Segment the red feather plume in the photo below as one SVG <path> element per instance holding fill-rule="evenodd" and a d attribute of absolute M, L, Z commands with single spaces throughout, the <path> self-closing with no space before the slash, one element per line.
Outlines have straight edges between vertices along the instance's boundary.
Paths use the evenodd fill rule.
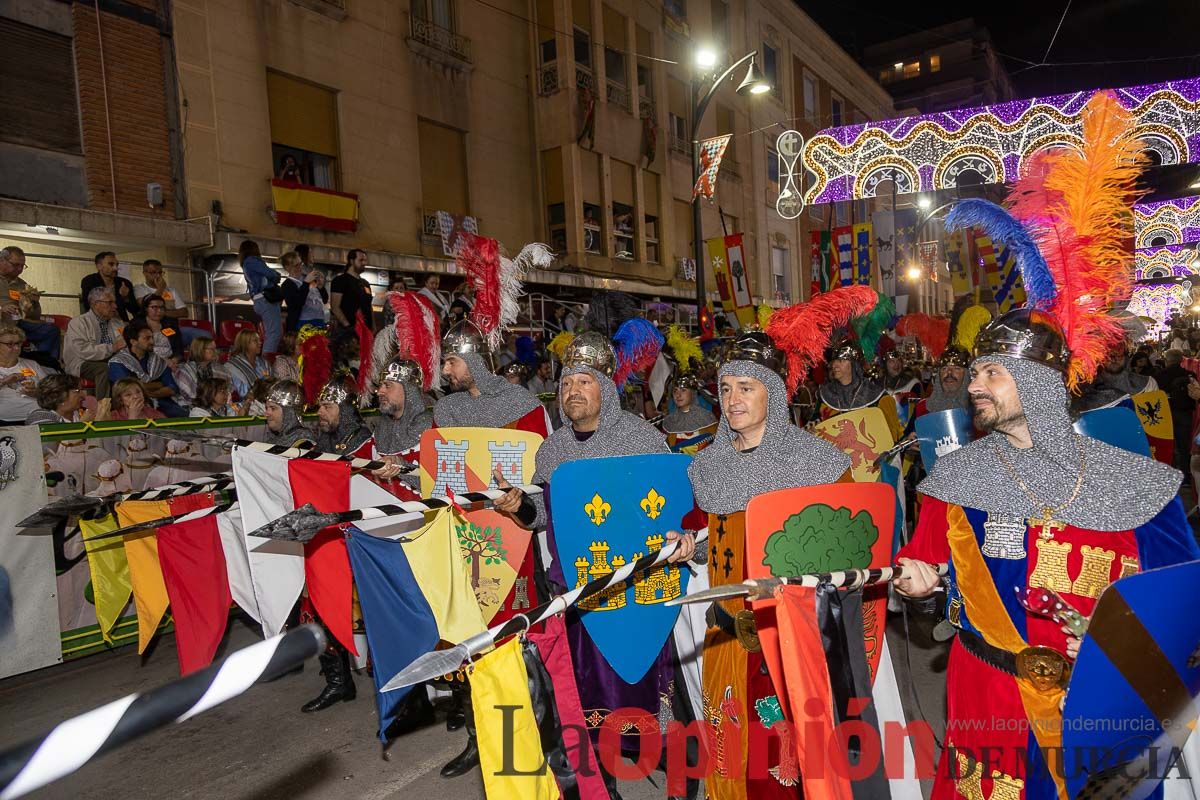
<path fill-rule="evenodd" d="M 397 292 L 389 295 L 389 301 L 395 314 L 396 356 L 410 358 L 421 366 L 424 376 L 424 389 L 429 392 L 440 369 L 440 327 L 438 317 L 428 298 L 417 293 Z"/>
<path fill-rule="evenodd" d="M 308 336 L 300 343 L 301 379 L 306 405 L 315 404 L 318 394 L 331 377 L 333 360 L 329 347 L 327 335 L 322 331 Z"/>
<path fill-rule="evenodd" d="M 471 234 L 463 234 L 460 238 L 462 245 L 456 259 L 458 266 L 463 269 L 477 291 L 470 317 L 473 323 L 489 338 L 500 326 L 502 308 L 501 266 L 498 240 Z"/>
<path fill-rule="evenodd" d="M 788 390 L 791 395 L 806 378 L 812 366 L 823 362 L 825 351 L 834 332 L 846 326 L 851 319 L 871 312 L 878 299 L 878 293 L 868 285 L 842 286 L 815 296 L 809 301 L 797 304 L 775 311 L 765 330 L 777 347 L 786 352 L 788 359 Z"/>
<path fill-rule="evenodd" d="M 950 331 L 950 319 L 941 317 L 934 317 L 921 311 L 903 315 L 898 321 L 896 327 L 897 334 L 903 337 L 913 336 L 929 351 L 932 358 L 937 359 L 944 351 L 948 343 Z"/>

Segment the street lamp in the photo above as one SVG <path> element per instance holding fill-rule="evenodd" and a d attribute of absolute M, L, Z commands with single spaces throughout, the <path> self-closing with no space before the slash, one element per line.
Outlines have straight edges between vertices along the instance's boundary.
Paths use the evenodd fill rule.
<path fill-rule="evenodd" d="M 693 122 L 691 132 L 692 162 L 692 187 L 699 181 L 701 169 L 699 132 L 702 120 L 711 100 L 723 83 L 730 78 L 739 67 L 749 62 L 747 72 L 735 91 L 740 95 L 758 95 L 771 91 L 772 87 L 757 67 L 755 61 L 758 51 L 754 50 L 736 61 L 714 79 L 702 96 L 700 82 L 693 80 Z M 696 267 L 696 291 L 698 320 L 706 302 L 705 276 L 700 196 L 696 195 L 692 202 L 693 210 L 694 259 Z M 705 77 L 715 71 L 718 61 L 717 52 L 710 48 L 702 48 L 696 53 L 695 63 Z"/>

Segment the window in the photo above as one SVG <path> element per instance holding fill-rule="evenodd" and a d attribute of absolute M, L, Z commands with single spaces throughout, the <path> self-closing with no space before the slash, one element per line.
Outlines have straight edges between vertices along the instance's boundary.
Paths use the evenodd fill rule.
<path fill-rule="evenodd" d="M 606 46 L 605 51 L 605 71 L 607 80 L 624 86 L 627 82 L 625 64 L 625 54 Z"/>
<path fill-rule="evenodd" d="M 678 21 L 685 22 L 687 18 L 687 4 L 686 0 L 664 0 L 663 5 L 665 11 L 669 16 Z"/>
<path fill-rule="evenodd" d="M 602 223 L 604 217 L 602 204 L 600 158 L 599 154 L 589 151 L 580 151 L 582 201 L 583 235 L 585 251 L 599 255 L 604 252 Z"/>
<path fill-rule="evenodd" d="M 62 36 L 8 19 L 0 18 L 0 37 L 5 43 L 5 56 L 0 61 L 0 106 L 6 110 L 0 117 L 0 140 L 63 152 L 81 153 L 74 56 L 71 38 Z"/>
<path fill-rule="evenodd" d="M 578 67 L 591 68 L 591 51 L 590 36 L 588 32 L 576 26 L 574 33 L 574 59 Z"/>
<path fill-rule="evenodd" d="M 611 158 L 610 163 L 610 171 L 612 198 L 613 230 L 615 248 L 614 257 L 623 260 L 635 260 L 634 236 L 635 232 L 634 199 L 634 165 Z"/>
<path fill-rule="evenodd" d="M 804 88 L 804 114 L 808 121 L 819 126 L 820 122 L 818 112 L 818 86 L 816 78 L 806 73 L 803 78 Z"/>
<path fill-rule="evenodd" d="M 422 206 L 428 212 L 441 211 L 466 215 L 470 213 L 465 142 L 464 132 L 431 121 L 418 118 L 418 141 L 421 170 Z"/>
<path fill-rule="evenodd" d="M 553 0 L 536 0 L 537 26 L 536 32 L 539 44 L 540 64 L 545 65 L 555 63 L 557 56 L 557 48 L 555 34 L 555 14 Z"/>
<path fill-rule="evenodd" d="M 449 31 L 455 31 L 453 7 L 452 0 L 412 0 L 411 9 L 413 16 Z"/>
<path fill-rule="evenodd" d="M 679 200 L 673 200 L 674 236 L 673 244 L 674 248 L 673 256 L 676 262 L 680 259 L 690 259 L 694 258 L 693 241 L 693 209 L 692 204 Z"/>
<path fill-rule="evenodd" d="M 940 54 L 934 53 L 929 56 L 929 66 L 930 72 L 938 72 L 940 69 Z"/>
<path fill-rule="evenodd" d="M 903 64 L 902 71 L 902 75 L 905 79 L 919 76 L 920 72 L 920 61 L 914 61 Z"/>
<path fill-rule="evenodd" d="M 725 49 L 729 43 L 728 3 L 724 0 L 710 0 L 711 36 L 714 45 L 719 49 Z"/>
<path fill-rule="evenodd" d="M 560 147 L 541 152 L 541 160 L 543 188 L 547 204 L 547 225 L 551 248 L 557 253 L 564 253 L 568 251 L 568 242 L 565 213 L 564 194 L 564 176 L 562 162 L 562 152 Z"/>
<path fill-rule="evenodd" d="M 653 100 L 653 80 L 651 68 L 638 64 L 637 69 L 638 97 L 647 100 Z"/>
<path fill-rule="evenodd" d="M 626 25 L 626 18 L 609 7 L 602 5 L 603 30 L 605 45 L 605 65 L 606 79 L 611 83 L 616 83 L 623 87 L 628 87 L 628 79 L 626 73 L 626 52 L 628 48 Z M 617 105 L 625 105 L 619 101 Z"/>
<path fill-rule="evenodd" d="M 648 171 L 642 171 L 643 183 L 644 218 L 643 235 L 645 242 L 647 263 L 660 263 L 659 224 L 659 177 L 656 173 Z"/>
<path fill-rule="evenodd" d="M 778 196 L 779 190 L 779 159 L 777 151 L 772 147 L 768 146 L 767 151 L 767 168 L 768 200 L 772 201 Z"/>
<path fill-rule="evenodd" d="M 834 94 L 831 98 L 831 126 L 836 127 L 843 125 L 843 101 Z"/>
<path fill-rule="evenodd" d="M 762 67 L 764 76 L 771 86 L 772 92 L 778 95 L 781 90 L 781 83 L 779 77 L 777 52 L 774 48 L 763 42 L 762 49 Z"/>
<path fill-rule="evenodd" d="M 268 102 L 272 141 L 273 177 L 291 180 L 326 189 L 338 189 L 337 161 L 338 157 L 337 93 L 329 89 L 273 71 L 267 71 Z"/>
<path fill-rule="evenodd" d="M 891 79 L 891 70 L 886 69 L 879 71 L 879 81 L 884 84 L 888 83 Z"/>
<path fill-rule="evenodd" d="M 673 150 L 683 153 L 689 152 L 688 107 L 688 89 L 682 81 L 673 77 L 668 78 L 668 146 Z"/>
<path fill-rule="evenodd" d="M 772 289 L 775 301 L 790 302 L 789 259 L 789 250 L 782 247 L 771 246 Z"/>

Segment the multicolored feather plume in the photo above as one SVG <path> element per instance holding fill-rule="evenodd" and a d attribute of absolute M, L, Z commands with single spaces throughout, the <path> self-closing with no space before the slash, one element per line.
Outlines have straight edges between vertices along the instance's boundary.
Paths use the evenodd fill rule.
<path fill-rule="evenodd" d="M 1014 250 L 1027 298 L 1027 305 L 1044 310 L 1053 304 L 1056 293 L 1054 278 L 1036 243 L 1023 224 L 1002 207 L 986 200 L 972 198 L 956 202 L 945 218 L 945 227 L 948 232 L 974 227 L 981 229 L 994 243 L 1006 245 Z"/>
<path fill-rule="evenodd" d="M 516 322 L 519 312 L 519 299 L 523 292 L 523 278 L 529 268 L 544 268 L 553 261 L 553 255 L 547 246 L 535 243 L 526 245 L 514 260 L 501 255 L 499 241 L 471 234 L 462 234 L 462 246 L 455 260 L 476 288 L 476 298 L 470 317 L 472 321 L 486 337 L 491 348 L 495 350 L 500 347 L 504 331 Z"/>
<path fill-rule="evenodd" d="M 877 352 L 877 346 L 884 331 L 890 324 L 895 314 L 895 306 L 891 297 L 881 292 L 877 292 L 878 298 L 874 308 L 868 313 L 852 319 L 850 324 L 866 358 L 869 362 L 875 359 Z"/>
<path fill-rule="evenodd" d="M 788 358 L 788 391 L 792 394 L 806 378 L 812 366 L 822 362 L 825 351 L 835 330 L 845 327 L 852 319 L 870 313 L 878 301 L 878 293 L 865 284 L 839 287 L 815 296 L 809 301 L 800 303 L 775 311 L 765 331 Z"/>
<path fill-rule="evenodd" d="M 949 340 L 950 322 L 948 318 L 934 317 L 921 311 L 903 315 L 898 321 L 896 327 L 897 334 L 905 337 L 909 336 L 914 337 L 928 350 L 932 358 L 937 359 L 945 349 Z"/>
<path fill-rule="evenodd" d="M 428 299 L 416 292 L 389 292 L 385 297 L 385 301 L 394 316 L 393 324 L 383 329 L 375 338 L 370 371 L 369 386 L 374 387 L 380 374 L 389 362 L 398 357 L 408 358 L 418 363 L 422 368 L 424 380 L 423 390 L 430 391 L 440 370 L 441 353 L 440 348 L 440 326 L 436 312 Z"/>
<path fill-rule="evenodd" d="M 616 367 L 613 379 L 619 389 L 623 389 L 625 383 L 631 375 L 654 365 L 663 346 L 665 340 L 662 334 L 646 319 L 638 317 L 625 321 L 617 330 L 613 338 L 616 354 Z"/>

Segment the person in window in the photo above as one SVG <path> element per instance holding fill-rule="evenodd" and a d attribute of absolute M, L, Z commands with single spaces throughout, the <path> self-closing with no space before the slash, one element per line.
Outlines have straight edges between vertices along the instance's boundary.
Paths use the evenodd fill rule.
<path fill-rule="evenodd" d="M 142 269 L 145 283 L 134 285 L 134 291 L 135 297 L 140 304 L 144 303 L 145 297 L 151 294 L 157 294 L 161 296 L 168 311 L 181 311 L 186 309 L 186 305 L 180 293 L 167 284 L 162 263 L 156 259 L 148 259 L 143 262 Z"/>
<path fill-rule="evenodd" d="M 94 288 L 103 287 L 112 290 L 116 304 L 116 315 L 122 320 L 127 322 L 140 313 L 140 309 L 132 283 L 127 279 L 118 275 L 119 262 L 114 252 L 102 251 L 93 258 L 97 271 L 84 277 L 81 282 L 81 311 L 86 312 L 89 308 L 89 295 Z"/>
<path fill-rule="evenodd" d="M 145 295 L 142 301 L 143 314 L 133 320 L 133 322 L 144 322 L 149 325 L 154 334 L 154 344 L 153 349 L 156 355 L 168 362 L 172 369 L 177 368 L 183 356 L 183 342 L 178 321 L 175 317 L 166 316 L 166 300 L 158 294 Z"/>
<path fill-rule="evenodd" d="M 213 418 L 229 416 L 235 416 L 234 411 L 230 406 L 230 381 L 223 377 L 209 376 L 201 379 L 197 391 L 196 401 L 189 412 L 189 416 L 195 418 Z"/>
<path fill-rule="evenodd" d="M 257 332 L 250 330 L 242 330 L 236 335 L 230 357 L 226 363 L 235 396 L 239 399 L 247 398 L 255 381 L 271 377 L 271 370 L 265 359 L 261 355 L 262 341 Z"/>
<path fill-rule="evenodd" d="M 280 275 L 263 262 L 258 244 L 251 240 L 244 240 L 239 247 L 239 260 L 255 311 L 262 322 L 264 331 L 263 352 L 270 355 L 275 353 L 282 330 L 282 321 L 280 305 L 284 297 L 279 287 Z"/>
<path fill-rule="evenodd" d="M 279 351 L 272 366 L 273 377 L 278 380 L 300 382 L 300 372 L 297 358 L 298 334 L 294 332 L 288 332 L 281 338 Z"/>
<path fill-rule="evenodd" d="M 299 183 L 304 183 L 300 166 L 294 155 L 290 154 L 285 154 L 280 161 L 280 165 L 277 175 L 277 180 Z"/>
<path fill-rule="evenodd" d="M 112 389 L 112 408 L 111 419 L 120 420 L 160 419 L 164 417 L 163 413 L 151 405 L 145 389 L 141 381 L 133 377 L 117 380 Z"/>

